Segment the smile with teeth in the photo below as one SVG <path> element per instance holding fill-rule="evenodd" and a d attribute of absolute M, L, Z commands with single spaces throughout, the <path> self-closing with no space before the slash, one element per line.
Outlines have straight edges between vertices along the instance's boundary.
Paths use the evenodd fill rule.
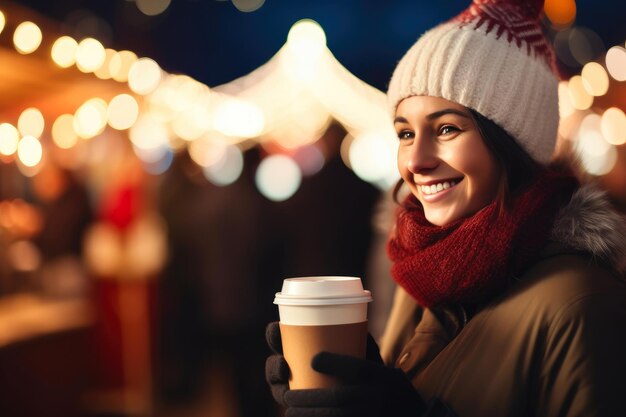
<path fill-rule="evenodd" d="M 454 186 L 458 183 L 458 180 L 450 180 L 439 183 L 429 185 L 425 185 L 419 186 L 423 194 L 430 195 L 435 194 L 448 189 Z"/>

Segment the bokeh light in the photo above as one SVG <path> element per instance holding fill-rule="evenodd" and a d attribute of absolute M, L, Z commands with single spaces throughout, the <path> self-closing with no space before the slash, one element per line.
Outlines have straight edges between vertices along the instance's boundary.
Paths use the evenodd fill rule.
<path fill-rule="evenodd" d="M 135 98 L 128 94 L 119 94 L 111 100 L 108 107 L 107 116 L 108 124 L 113 128 L 119 130 L 129 129 L 137 120 L 139 112 L 139 106 Z"/>
<path fill-rule="evenodd" d="M 113 36 L 113 31 L 112 27 L 104 18 L 100 17 L 95 13 L 89 9 L 86 2 L 82 2 L 82 8 L 80 4 L 76 4 L 77 7 L 71 8 L 65 16 L 63 23 L 66 28 L 71 28 L 73 36 L 77 39 L 82 39 L 88 37 L 92 37 L 104 43 L 111 43 Z"/>
<path fill-rule="evenodd" d="M 34 52 L 40 46 L 42 39 L 42 33 L 39 27 L 34 22 L 26 21 L 17 26 L 14 33 L 13 40 L 16 50 L 22 54 L 28 54 Z"/>
<path fill-rule="evenodd" d="M 60 36 L 54 43 L 51 50 L 51 56 L 54 62 L 59 66 L 63 68 L 67 68 L 73 65 L 76 61 L 76 53 L 78 45 L 76 40 L 69 36 Z"/>
<path fill-rule="evenodd" d="M 582 77 L 577 75 L 573 77 L 569 80 L 568 86 L 570 98 L 572 103 L 573 107 L 579 110 L 585 110 L 589 108 L 593 103 L 593 97 L 586 90 L 584 86 Z"/>
<path fill-rule="evenodd" d="M 626 116 L 622 110 L 615 107 L 611 107 L 604 112 L 602 116 L 600 125 L 602 134 L 607 142 L 614 145 L 621 145 L 626 144 Z"/>
<path fill-rule="evenodd" d="M 157 150 L 168 146 L 169 140 L 169 134 L 167 128 L 149 113 L 143 113 L 138 119 L 136 123 L 130 128 L 129 135 L 131 142 L 138 148 L 144 150 Z M 162 151 L 155 160 L 160 159 Z"/>
<path fill-rule="evenodd" d="M 258 136 L 262 133 L 265 123 L 265 117 L 262 111 L 255 104 L 241 100 L 229 99 L 219 104 L 215 111 L 213 121 L 213 127 L 224 135 L 245 138 L 253 138 Z"/>
<path fill-rule="evenodd" d="M 606 58 L 606 65 L 609 73 L 615 80 L 620 81 L 626 81 L 626 48 L 619 46 L 614 46 L 607 51 Z"/>
<path fill-rule="evenodd" d="M 264 5 L 265 0 L 232 0 L 233 5 L 240 11 L 245 12 L 252 12 L 257 10 Z"/>
<path fill-rule="evenodd" d="M 590 113 L 585 115 L 580 124 L 578 128 L 578 133 L 577 137 L 580 137 L 592 135 L 596 135 L 600 134 L 601 120 L 601 116 L 595 113 Z M 586 146 L 585 150 L 591 153 L 598 155 L 605 153 L 608 144 L 606 143 L 600 143 L 592 148 L 591 146 Z"/>
<path fill-rule="evenodd" d="M 560 27 L 568 26 L 570 24 L 574 21 L 576 14 L 576 5 L 574 0 L 546 0 L 544 4 L 544 10 L 547 17 L 555 26 Z"/>
<path fill-rule="evenodd" d="M 160 175 L 166 172 L 172 164 L 174 153 L 169 147 L 165 146 L 156 150 L 148 151 L 134 148 L 135 152 L 142 161 L 142 164 L 145 171 L 153 175 Z"/>
<path fill-rule="evenodd" d="M 105 48 L 105 58 L 102 64 L 99 68 L 95 70 L 94 74 L 99 78 L 105 80 L 110 79 L 112 76 L 110 69 L 110 64 L 111 60 L 117 53 L 116 51 L 110 48 Z"/>
<path fill-rule="evenodd" d="M 255 176 L 255 180 L 258 190 L 268 199 L 274 201 L 283 201 L 288 199 L 295 194 L 301 184 L 302 178 L 301 172 L 296 162 L 291 158 L 285 155 L 271 155 L 262 160 L 257 169 Z"/>
<path fill-rule="evenodd" d="M 114 276 L 119 272 L 123 256 L 122 238 L 118 230 L 113 225 L 106 223 L 97 223 L 90 227 L 85 236 L 85 256 L 86 264 L 91 271 L 100 276 Z"/>
<path fill-rule="evenodd" d="M 326 46 L 326 36 L 324 31 L 318 23 L 309 19 L 304 19 L 295 23 L 289 31 L 287 41 L 289 47 L 298 57 L 307 58 L 313 56 L 318 56 L 322 53 Z"/>
<path fill-rule="evenodd" d="M 292 60 L 287 63 L 288 74 L 300 80 L 307 81 L 313 80 L 318 74 L 317 65 L 326 48 L 326 36 L 321 26 L 315 21 L 308 19 L 304 19 L 295 23 L 289 31 L 287 42 L 287 47 Z"/>
<path fill-rule="evenodd" d="M 191 141 L 198 138 L 208 131 L 211 123 L 212 114 L 208 108 L 199 103 L 186 111 L 177 114 L 172 121 L 171 127 L 175 134 L 187 141 Z"/>
<path fill-rule="evenodd" d="M 282 120 L 278 121 L 273 129 L 271 129 L 273 139 L 282 147 L 286 149 L 295 149 L 317 141 L 322 135 L 327 128 L 330 122 L 331 116 L 327 107 L 326 107 L 312 96 L 307 98 L 305 94 L 303 97 L 290 104 L 288 108 L 284 110 L 284 115 Z"/>
<path fill-rule="evenodd" d="M 125 249 L 125 260 L 124 267 L 127 273 L 132 276 L 139 277 L 154 276 L 160 272 L 168 259 L 168 244 L 166 228 L 164 221 L 159 215 L 153 212 L 149 212 L 148 214 L 144 214 L 131 224 L 124 237 Z"/>
<path fill-rule="evenodd" d="M 29 238 L 41 231 L 43 220 L 39 211 L 33 206 L 18 198 L 18 199 L 0 201 L 0 226 L 7 228 L 11 228 L 14 235 L 17 239 L 25 238 Z"/>
<path fill-rule="evenodd" d="M 188 150 L 190 156 L 195 163 L 202 167 L 208 167 L 219 162 L 226 152 L 227 147 L 223 144 L 216 142 L 205 136 L 197 139 L 189 143 Z"/>
<path fill-rule="evenodd" d="M 561 81 L 558 86 L 559 108 L 559 114 L 561 119 L 566 118 L 573 114 L 576 110 L 573 106 L 570 95 L 567 81 Z"/>
<path fill-rule="evenodd" d="M 18 130 L 12 125 L 8 123 L 2 123 L 0 126 L 0 154 L 7 156 L 13 155 L 17 150 L 18 143 L 20 138 Z"/>
<path fill-rule="evenodd" d="M 591 95 L 596 96 L 601 96 L 607 93 L 609 86 L 609 80 L 608 75 L 603 66 L 596 62 L 589 62 L 582 68 L 581 76 L 585 90 Z"/>
<path fill-rule="evenodd" d="M 87 139 L 95 136 L 101 133 L 106 126 L 107 118 L 107 104 L 103 99 L 97 98 L 92 98 L 79 107 L 74 114 L 74 129 L 81 138 Z"/>
<path fill-rule="evenodd" d="M 557 32 L 554 38 L 553 43 L 554 50 L 560 62 L 566 65 L 571 68 L 578 68 L 580 65 L 575 58 L 574 58 L 570 49 L 570 35 L 571 29 L 566 29 L 561 31 Z"/>
<path fill-rule="evenodd" d="M 136 0 L 136 4 L 138 9 L 143 13 L 148 16 L 154 16 L 158 15 L 162 13 L 170 6 L 171 0 Z"/>
<path fill-rule="evenodd" d="M 157 88 L 162 78 L 162 72 L 160 66 L 153 60 L 149 58 L 140 58 L 132 64 L 128 74 L 128 83 L 131 90 L 137 94 L 144 95 L 149 94 Z"/>
<path fill-rule="evenodd" d="M 0 32 L 1 34 L 4 28 L 6 23 L 6 19 L 4 14 L 1 10 L 0 13 Z"/>
<path fill-rule="evenodd" d="M 604 153 L 596 154 L 585 151 L 587 147 L 596 147 L 596 144 L 600 141 L 604 141 L 600 135 L 592 134 L 588 134 L 580 139 L 578 143 L 580 147 L 579 152 L 580 158 L 584 168 L 589 174 L 596 176 L 600 176 L 608 174 L 612 170 L 616 163 L 618 157 L 616 148 L 612 145 L 610 145 L 606 148 Z"/>
<path fill-rule="evenodd" d="M 366 181 L 375 183 L 384 180 L 397 173 L 396 162 L 396 151 L 382 134 L 374 133 L 367 133 L 355 137 L 350 146 L 349 151 L 349 156 L 350 164 L 354 172 L 362 179 Z"/>
<path fill-rule="evenodd" d="M 11 267 L 16 270 L 22 272 L 32 272 L 38 269 L 41 264 L 41 255 L 40 251 L 35 244 L 28 240 L 18 240 L 8 245 L 6 249 L 6 258 Z"/>
<path fill-rule="evenodd" d="M 37 165 L 42 160 L 43 150 L 40 141 L 36 138 L 32 136 L 25 136 L 18 142 L 17 152 L 20 162 L 27 167 L 33 167 Z"/>
<path fill-rule="evenodd" d="M 578 26 L 573 28 L 569 32 L 569 45 L 571 53 L 575 60 L 581 65 L 583 65 L 594 60 L 605 53 L 605 47 L 599 35 L 590 29 Z"/>
<path fill-rule="evenodd" d="M 144 167 L 147 171 L 151 172 L 150 166 L 158 165 L 160 161 L 163 161 L 170 149 L 168 145 L 164 145 L 158 146 L 151 148 L 141 148 L 133 144 L 133 151 L 138 158 L 142 163 Z"/>
<path fill-rule="evenodd" d="M 98 40 L 91 38 L 86 38 L 79 42 L 76 52 L 76 64 L 79 70 L 86 73 L 93 72 L 101 66 L 105 60 L 106 56 L 105 48 Z"/>
<path fill-rule="evenodd" d="M 593 175 L 598 176 L 604 175 L 611 171 L 617 160 L 617 152 L 614 146 L 608 143 L 603 137 L 601 131 L 601 117 L 594 113 L 586 115 L 580 125 L 576 140 L 575 149 L 580 157 L 583 166 L 587 172 Z"/>
<path fill-rule="evenodd" d="M 206 179 L 218 186 L 225 186 L 233 183 L 240 177 L 243 170 L 244 164 L 243 156 L 241 151 L 237 146 L 231 145 L 227 145 L 222 155 L 218 161 L 206 167 L 203 167 L 203 173 Z"/>
<path fill-rule="evenodd" d="M 22 136 L 30 135 L 38 138 L 42 135 L 45 125 L 45 123 L 43 115 L 39 109 L 32 107 L 24 110 L 20 115 L 18 121 L 18 129 Z"/>
<path fill-rule="evenodd" d="M 306 145 L 297 149 L 294 154 L 293 158 L 299 166 L 303 176 L 312 176 L 319 172 L 324 167 L 325 159 L 321 150 L 316 145 Z"/>
<path fill-rule="evenodd" d="M 52 137 L 54 142 L 59 148 L 68 149 L 76 145 L 78 140 L 78 136 L 74 129 L 74 116 L 70 114 L 63 114 L 58 117 L 53 124 L 52 129 Z"/>
<path fill-rule="evenodd" d="M 113 79 L 119 82 L 126 82 L 128 79 L 128 74 L 133 63 L 138 59 L 136 54 L 131 51 L 126 50 L 122 50 L 113 55 L 110 61 L 109 66 L 109 70 L 111 75 Z"/>

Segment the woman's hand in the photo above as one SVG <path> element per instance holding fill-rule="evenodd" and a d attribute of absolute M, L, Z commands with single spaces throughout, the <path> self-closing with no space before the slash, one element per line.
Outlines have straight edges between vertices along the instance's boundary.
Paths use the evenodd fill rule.
<path fill-rule="evenodd" d="M 265 372 L 266 380 L 270 386 L 273 398 L 281 405 L 285 407 L 284 393 L 289 390 L 288 383 L 290 372 L 289 367 L 283 355 L 282 348 L 282 343 L 279 326 L 279 322 L 271 322 L 266 329 L 266 340 L 273 354 L 267 358 L 266 363 Z"/>
<path fill-rule="evenodd" d="M 266 360 L 266 379 L 271 388 L 273 397 L 278 403 L 286 408 L 286 417 L 391 417 L 456 417 L 451 410 L 436 398 L 425 404 L 402 370 L 385 366 L 380 356 L 377 344 L 372 337 L 368 335 L 366 359 L 360 359 L 350 356 L 321 352 L 312 359 L 312 367 L 317 371 L 331 375 L 341 380 L 342 384 L 333 388 L 315 389 L 289 390 L 288 384 L 290 369 L 282 353 L 282 345 L 278 322 L 272 322 L 267 326 L 266 333 L 267 343 L 274 353 Z"/>
<path fill-rule="evenodd" d="M 405 375 L 400 369 L 387 367 L 381 362 L 325 352 L 321 352 L 313 358 L 312 366 L 316 371 L 331 375 L 339 379 L 343 383 L 333 388 L 323 389 L 287 390 L 283 396 L 287 406 L 286 417 L 373 417 L 392 416 L 396 417 L 409 416 L 413 417 L 422 416 L 426 409 L 426 406 Z"/>

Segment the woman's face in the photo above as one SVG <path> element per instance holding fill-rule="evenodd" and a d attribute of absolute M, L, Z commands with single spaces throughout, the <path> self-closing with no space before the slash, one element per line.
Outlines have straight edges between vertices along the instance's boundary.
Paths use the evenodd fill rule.
<path fill-rule="evenodd" d="M 458 104 L 438 97 L 412 96 L 401 101 L 396 110 L 394 125 L 399 138 L 398 165 L 401 176 L 415 196 L 423 206 L 426 219 L 434 225 L 441 226 L 472 215 L 493 201 L 497 195 L 500 181 L 501 169 L 483 141 L 467 108 Z"/>

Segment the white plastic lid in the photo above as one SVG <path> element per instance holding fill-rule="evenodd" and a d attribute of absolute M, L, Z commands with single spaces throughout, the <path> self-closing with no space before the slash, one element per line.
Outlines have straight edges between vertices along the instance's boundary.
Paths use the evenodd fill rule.
<path fill-rule="evenodd" d="M 360 278 L 356 277 L 330 276 L 316 276 L 312 277 L 290 278 L 283 281 L 282 291 L 276 294 L 274 304 L 281 305 L 330 305 L 347 304 L 368 303 L 373 300 L 370 291 L 364 290 Z"/>

